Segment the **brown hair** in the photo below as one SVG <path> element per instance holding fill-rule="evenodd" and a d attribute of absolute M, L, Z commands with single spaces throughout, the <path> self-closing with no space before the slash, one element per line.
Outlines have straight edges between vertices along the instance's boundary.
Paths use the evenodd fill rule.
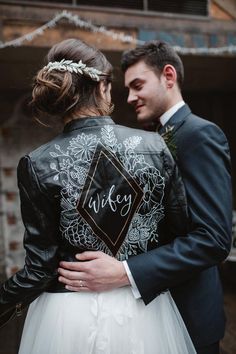
<path fill-rule="evenodd" d="M 34 114 L 37 119 L 41 119 L 43 115 L 46 115 L 75 118 L 76 114 L 90 111 L 93 115 L 95 114 L 106 115 L 111 113 L 111 104 L 103 100 L 100 94 L 99 86 L 99 82 L 95 81 L 91 78 L 82 74 L 74 73 L 67 71 L 52 70 L 50 71 L 42 68 L 37 74 L 34 80 L 31 105 Z M 48 53 L 47 58 L 47 62 L 61 61 L 62 59 L 71 60 L 77 64 L 80 60 L 88 67 L 92 67 L 102 72 L 99 76 L 100 81 L 104 81 L 107 86 L 112 80 L 112 66 L 103 54 L 97 49 L 77 39 L 67 39 L 53 46 Z"/>
<path fill-rule="evenodd" d="M 129 50 L 123 53 L 121 61 L 121 66 L 124 73 L 130 66 L 131 66 L 142 60 L 156 71 L 159 76 L 164 69 L 165 65 L 170 64 L 175 68 L 177 75 L 177 82 L 180 89 L 182 88 L 184 77 L 184 69 L 182 61 L 178 55 L 172 47 L 167 43 L 163 41 L 150 41 L 134 49 Z"/>

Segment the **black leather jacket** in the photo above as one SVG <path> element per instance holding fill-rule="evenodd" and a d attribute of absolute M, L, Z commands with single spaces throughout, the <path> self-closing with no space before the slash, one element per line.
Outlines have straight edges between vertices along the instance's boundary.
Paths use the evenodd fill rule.
<path fill-rule="evenodd" d="M 186 227 L 187 210 L 184 188 L 173 159 L 162 138 L 157 134 L 115 125 L 110 117 L 91 117 L 71 121 L 66 125 L 63 132 L 54 139 L 21 159 L 18 166 L 18 185 L 20 193 L 22 218 L 25 226 L 24 245 L 26 252 L 25 266 L 2 285 L 0 291 L 0 325 L 13 316 L 44 291 L 64 291 L 63 286 L 57 282 L 57 269 L 60 260 L 75 260 L 74 254 L 87 250 L 100 250 L 121 260 L 157 247 L 162 243 L 161 226 L 166 222 L 169 227 L 169 235 L 165 234 L 165 241 L 178 233 L 183 234 Z"/>

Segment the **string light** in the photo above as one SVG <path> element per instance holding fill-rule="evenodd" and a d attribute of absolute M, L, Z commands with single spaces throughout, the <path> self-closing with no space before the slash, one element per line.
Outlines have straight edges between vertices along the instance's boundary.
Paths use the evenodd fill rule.
<path fill-rule="evenodd" d="M 88 21 L 83 20 L 77 15 L 75 15 L 65 10 L 60 13 L 56 14 L 54 18 L 42 26 L 31 32 L 18 38 L 4 43 L 0 41 L 0 49 L 8 47 L 14 47 L 21 46 L 23 42 L 31 42 L 35 38 L 41 35 L 43 35 L 46 30 L 55 27 L 60 20 L 65 19 L 70 23 L 75 25 L 77 27 L 91 31 L 91 32 L 100 33 L 109 37 L 116 41 L 116 40 L 127 43 L 132 43 L 136 45 L 144 44 L 146 42 L 139 40 L 132 36 L 110 30 L 103 26 L 97 26 Z M 218 47 L 206 47 L 190 48 L 186 47 L 174 46 L 172 47 L 180 54 L 185 54 L 215 55 L 220 55 L 224 54 L 235 55 L 236 53 L 236 45 L 228 45 L 230 46 Z"/>

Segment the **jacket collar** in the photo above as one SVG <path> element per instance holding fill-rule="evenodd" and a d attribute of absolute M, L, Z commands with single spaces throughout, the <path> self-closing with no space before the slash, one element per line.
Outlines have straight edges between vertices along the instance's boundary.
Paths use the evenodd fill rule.
<path fill-rule="evenodd" d="M 115 124 L 111 117 L 107 116 L 95 116 L 93 117 L 88 117 L 75 119 L 67 123 L 64 127 L 63 132 L 68 132 L 79 129 L 84 128 L 92 127 L 97 126 L 111 125 Z"/>
<path fill-rule="evenodd" d="M 173 115 L 168 121 L 159 131 L 160 134 L 163 134 L 166 130 L 167 127 L 174 127 L 173 131 L 176 132 L 185 121 L 187 118 L 187 117 L 191 112 L 191 111 L 188 105 L 186 103 L 185 105 L 181 107 L 178 111 L 173 114 Z"/>

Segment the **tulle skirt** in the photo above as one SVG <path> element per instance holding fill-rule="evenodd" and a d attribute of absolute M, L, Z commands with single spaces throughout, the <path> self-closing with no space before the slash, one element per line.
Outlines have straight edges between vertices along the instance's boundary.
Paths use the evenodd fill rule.
<path fill-rule="evenodd" d="M 163 293 L 146 306 L 141 299 L 135 299 L 129 287 L 125 287 L 102 293 L 77 293 L 73 292 L 63 293 L 44 293 L 30 305 L 26 319 L 22 336 L 19 354 L 138 354 L 192 354 L 196 353 L 180 314 L 169 292 Z"/>

